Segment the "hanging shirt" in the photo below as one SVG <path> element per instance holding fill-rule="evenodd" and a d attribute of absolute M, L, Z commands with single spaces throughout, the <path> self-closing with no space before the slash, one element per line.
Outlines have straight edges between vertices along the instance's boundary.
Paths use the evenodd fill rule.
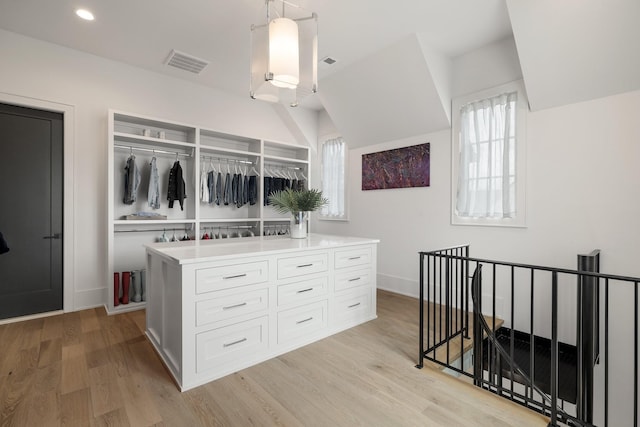
<path fill-rule="evenodd" d="M 240 207 L 244 205 L 244 179 L 242 175 L 238 173 L 237 177 L 238 181 L 237 188 L 237 194 L 236 207 L 240 208 Z"/>
<path fill-rule="evenodd" d="M 150 164 L 151 168 L 150 170 L 148 192 L 148 206 L 154 209 L 159 209 L 160 207 L 159 179 L 159 175 L 156 163 L 156 159 L 157 158 L 153 157 Z"/>
<path fill-rule="evenodd" d="M 269 196 L 272 190 L 271 186 L 272 182 L 272 178 L 270 177 L 264 176 L 263 181 L 264 191 L 264 195 L 263 206 L 267 206 L 269 202 Z"/>
<path fill-rule="evenodd" d="M 124 192 L 123 203 L 131 205 L 131 204 L 135 203 L 136 199 L 137 190 L 140 183 L 140 173 L 136 165 L 135 160 L 135 156 L 131 155 L 128 159 L 126 163 L 125 169 L 124 184 Z"/>
<path fill-rule="evenodd" d="M 250 205 L 255 205 L 258 199 L 257 178 L 255 175 L 249 177 L 249 182 L 248 186 L 249 188 L 248 194 L 249 200 Z M 266 196 L 265 194 L 265 198 L 266 200 Z"/>
<path fill-rule="evenodd" d="M 224 187 L 223 197 L 223 201 L 224 205 L 229 205 L 229 204 L 232 200 L 232 179 L 230 173 L 226 173 Z"/>
<path fill-rule="evenodd" d="M 245 204 L 249 203 L 249 178 L 246 174 L 244 177 L 243 190 L 243 204 Z"/>
<path fill-rule="evenodd" d="M 214 203 L 215 197 L 215 178 L 214 173 L 215 172 L 211 171 L 207 173 L 207 178 L 208 190 L 209 194 L 208 203 L 210 204 Z"/>
<path fill-rule="evenodd" d="M 209 203 L 209 199 L 210 195 L 209 192 L 209 188 L 207 172 L 204 170 L 202 170 L 200 178 L 200 198 L 201 202 L 205 203 Z"/>
<path fill-rule="evenodd" d="M 218 172 L 216 181 L 215 194 L 215 198 L 214 202 L 216 205 L 220 205 L 222 198 L 223 200 L 222 181 L 222 173 Z"/>

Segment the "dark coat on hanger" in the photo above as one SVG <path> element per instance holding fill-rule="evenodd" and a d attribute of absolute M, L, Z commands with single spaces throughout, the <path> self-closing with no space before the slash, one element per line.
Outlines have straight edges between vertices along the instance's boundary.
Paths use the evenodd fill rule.
<path fill-rule="evenodd" d="M 10 249 L 9 249 L 8 245 L 1 232 L 0 233 L 0 254 L 5 254 L 3 253 L 9 252 Z"/>
<path fill-rule="evenodd" d="M 168 207 L 173 208 L 174 201 L 178 200 L 180 204 L 181 210 L 184 210 L 184 200 L 187 196 L 186 195 L 185 182 L 183 178 L 182 169 L 180 165 L 179 161 L 176 161 L 170 171 L 169 177 L 167 197 L 169 203 Z"/>

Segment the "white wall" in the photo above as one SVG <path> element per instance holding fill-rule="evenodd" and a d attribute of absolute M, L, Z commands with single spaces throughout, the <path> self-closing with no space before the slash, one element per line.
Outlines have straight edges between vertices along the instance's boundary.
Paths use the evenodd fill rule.
<path fill-rule="evenodd" d="M 106 257 L 107 217 L 106 178 L 107 112 L 108 108 L 202 126 L 225 132 L 279 141 L 296 143 L 295 139 L 269 104 L 250 100 L 248 95 L 244 98 L 143 70 L 9 32 L 0 30 L 0 55 L 2 59 L 0 70 L 0 92 L 72 105 L 75 111 L 75 147 L 73 168 L 75 179 L 74 199 L 75 235 L 73 243 L 75 247 L 73 279 L 74 294 L 72 310 L 102 304 L 106 299 Z M 315 112 L 307 122 L 315 124 Z"/>
<path fill-rule="evenodd" d="M 330 233 L 376 237 L 381 239 L 379 266 L 381 287 L 417 296 L 417 251 L 471 242 L 472 256 L 574 268 L 576 254 L 602 248 L 602 270 L 622 274 L 640 276 L 640 265 L 636 262 L 640 252 L 636 239 L 640 234 L 640 201 L 636 196 L 640 170 L 635 164 L 640 152 L 640 129 L 636 124 L 640 106 L 640 92 L 624 94 L 527 114 L 527 228 L 510 228 L 455 226 L 450 225 L 451 139 L 450 130 L 349 150 L 350 223 L 315 221 L 313 230 Z M 361 191 L 361 154 L 423 143 L 431 142 L 431 187 L 425 188 Z M 513 40 L 506 40 L 454 60 L 454 94 L 468 93 L 520 78 Z M 474 75 L 468 71 L 482 69 L 490 64 L 503 64 L 501 73 L 493 78 L 484 73 Z"/>
<path fill-rule="evenodd" d="M 640 199 L 638 195 L 640 147 L 640 90 L 623 94 L 531 113 L 527 116 L 527 228 L 505 228 L 450 225 L 451 190 L 451 139 L 450 130 L 349 150 L 350 222 L 314 221 L 314 230 L 318 232 L 380 238 L 378 262 L 378 287 L 414 296 L 418 295 L 418 252 L 469 242 L 472 256 L 483 258 L 570 268 L 576 267 L 576 254 L 601 249 L 601 272 L 640 277 Z M 423 188 L 361 191 L 361 155 L 424 142 L 431 142 L 431 187 Z M 612 295 L 612 332 L 610 345 L 617 350 L 610 360 L 612 384 L 623 387 L 614 400 L 612 425 L 627 425 L 630 415 L 632 388 L 628 370 L 632 365 L 633 303 L 632 293 Z M 575 329 L 566 323 L 559 338 L 570 342 Z M 561 313 L 566 319 L 575 318 L 574 307 L 562 306 Z M 481 89 L 466 81 L 460 93 Z M 504 78 L 511 81 L 514 73 L 507 73 Z M 539 320 L 548 325 L 549 316 Z M 489 81 L 492 86 L 503 82 Z"/>

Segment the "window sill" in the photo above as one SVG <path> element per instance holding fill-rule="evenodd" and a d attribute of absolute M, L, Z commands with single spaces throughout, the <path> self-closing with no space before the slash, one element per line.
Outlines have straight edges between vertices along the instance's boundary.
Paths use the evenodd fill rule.
<path fill-rule="evenodd" d="M 349 218 L 340 218 L 322 217 L 318 217 L 318 220 L 323 221 L 332 221 L 345 222 L 349 222 Z"/>
<path fill-rule="evenodd" d="M 451 224 L 457 226 L 475 226 L 492 227 L 515 228 L 527 228 L 527 226 L 524 218 L 502 219 L 480 218 L 459 217 L 455 214 L 451 220 Z"/>

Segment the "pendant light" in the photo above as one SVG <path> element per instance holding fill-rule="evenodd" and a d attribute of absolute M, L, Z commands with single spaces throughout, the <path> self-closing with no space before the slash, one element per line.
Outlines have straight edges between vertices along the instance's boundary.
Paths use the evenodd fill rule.
<path fill-rule="evenodd" d="M 269 24 L 269 49 L 270 71 L 273 75 L 271 83 L 275 86 L 284 88 L 295 89 L 299 82 L 299 56 L 298 27 L 295 21 L 284 17 L 272 20 Z"/>
<path fill-rule="evenodd" d="M 287 0 L 265 0 L 266 10 L 266 23 L 251 26 L 251 64 L 250 97 L 264 101 L 285 103 L 296 107 L 301 99 L 317 91 L 317 15 L 306 11 L 300 7 L 286 1 Z M 276 1 L 282 5 L 281 11 L 275 8 Z M 270 8 L 274 8 L 274 19 Z"/>

